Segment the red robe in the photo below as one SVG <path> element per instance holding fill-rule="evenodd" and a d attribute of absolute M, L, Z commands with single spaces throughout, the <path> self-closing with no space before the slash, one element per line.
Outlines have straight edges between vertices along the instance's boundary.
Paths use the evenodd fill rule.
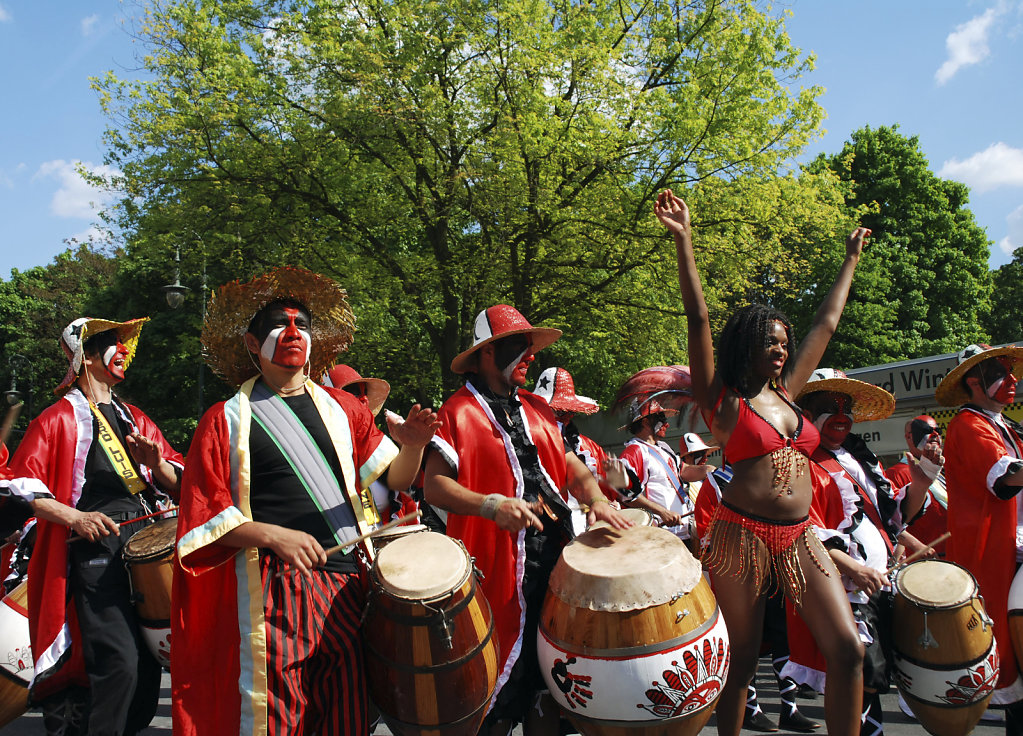
<path fill-rule="evenodd" d="M 945 473 L 949 491 L 948 527 L 952 534 L 946 549 L 947 559 L 965 567 L 976 577 L 987 613 L 993 620 L 1000 661 L 1000 674 L 992 703 L 1005 705 L 1023 700 L 1023 683 L 1020 679 L 1008 627 L 1007 613 L 1009 589 L 1016 569 L 1017 498 L 999 499 L 992 490 L 994 482 L 1008 470 L 1009 465 L 1023 457 L 1023 448 L 1017 439 L 1002 434 L 991 419 L 973 408 L 963 407 L 949 423 L 945 449 Z"/>
<path fill-rule="evenodd" d="M 508 436 L 491 416 L 489 406 L 467 384 L 444 403 L 439 412 L 442 427 L 431 443 L 455 472 L 457 482 L 468 489 L 482 493 L 501 493 L 509 497 L 523 497 L 523 484 L 518 462 Z M 507 681 L 511 669 L 520 654 L 524 635 L 535 636 L 536 632 L 524 632 L 524 609 L 521 590 L 525 558 L 525 529 L 515 534 L 502 530 L 492 521 L 479 517 L 448 513 L 446 534 L 461 540 L 483 575 L 481 586 L 493 612 L 499 648 L 499 674 L 494 698 Z M 538 450 L 541 467 L 546 471 L 555 489 L 563 489 L 566 484 L 566 457 L 563 439 L 553 414 L 546 402 L 528 391 L 518 390 L 518 395 L 526 428 Z"/>
<path fill-rule="evenodd" d="M 256 381 L 252 378 L 230 399 L 207 410 L 194 435 L 182 481 L 177 548 L 180 563 L 174 569 L 172 623 L 172 708 L 174 736 L 243 734 L 262 735 L 267 731 L 266 637 L 262 584 L 258 555 L 256 548 L 237 549 L 216 543 L 225 534 L 252 519 L 249 497 L 249 432 L 251 417 L 248 395 Z M 346 488 L 366 488 L 387 469 L 398 450 L 376 427 L 368 410 L 351 393 L 305 383 L 337 449 Z"/>
<path fill-rule="evenodd" d="M 87 685 L 73 602 L 68 591 L 67 560 L 67 540 L 71 534 L 69 527 L 39 519 L 34 550 L 29 562 L 28 587 L 29 627 L 36 673 L 32 685 L 32 698 L 39 700 L 72 684 Z M 93 440 L 93 415 L 83 394 L 76 387 L 41 413 L 29 426 L 10 464 L 10 489 L 24 498 L 50 497 L 73 508 L 78 503 L 85 481 L 84 473 L 87 456 Z M 128 404 L 123 404 L 131 414 L 133 429 L 160 445 L 162 458 L 181 468 L 183 457 L 169 445 L 154 422 L 138 408 Z M 143 465 L 140 469 L 145 480 L 152 486 L 152 473 Z"/>

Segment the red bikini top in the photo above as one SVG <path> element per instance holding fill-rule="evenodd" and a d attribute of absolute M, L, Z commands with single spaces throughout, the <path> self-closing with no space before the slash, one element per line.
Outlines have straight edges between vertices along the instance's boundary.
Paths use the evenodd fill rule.
<path fill-rule="evenodd" d="M 793 409 L 797 416 L 798 423 L 792 437 L 786 437 L 772 424 L 760 415 L 745 397 L 740 397 L 739 414 L 735 427 L 724 449 L 725 460 L 733 465 L 743 460 L 770 454 L 786 446 L 792 447 L 808 458 L 819 445 L 820 435 L 815 425 L 804 422 L 804 414 L 789 398 L 784 388 L 778 387 L 774 391 Z M 718 410 L 728 388 L 723 387 L 710 416 L 712 421 Z"/>

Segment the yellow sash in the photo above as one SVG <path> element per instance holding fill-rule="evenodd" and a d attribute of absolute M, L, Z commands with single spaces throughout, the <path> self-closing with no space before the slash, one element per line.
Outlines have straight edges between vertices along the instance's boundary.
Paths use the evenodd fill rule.
<path fill-rule="evenodd" d="M 127 452 L 106 418 L 94 403 L 90 400 L 89 405 L 98 422 L 97 438 L 104 452 L 129 492 L 136 495 L 148 486 L 137 473 Z"/>

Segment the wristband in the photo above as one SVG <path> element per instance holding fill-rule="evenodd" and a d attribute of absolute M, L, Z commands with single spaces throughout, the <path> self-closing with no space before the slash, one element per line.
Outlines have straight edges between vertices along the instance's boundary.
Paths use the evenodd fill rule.
<path fill-rule="evenodd" d="M 610 501 L 604 496 L 602 495 L 590 500 L 585 510 L 586 514 L 587 513 L 592 510 L 597 504 L 602 502 L 610 505 Z"/>
<path fill-rule="evenodd" d="M 498 493 L 494 493 L 486 496 L 481 505 L 479 511 L 479 515 L 484 518 L 492 521 L 495 519 L 498 508 L 508 497 Z"/>

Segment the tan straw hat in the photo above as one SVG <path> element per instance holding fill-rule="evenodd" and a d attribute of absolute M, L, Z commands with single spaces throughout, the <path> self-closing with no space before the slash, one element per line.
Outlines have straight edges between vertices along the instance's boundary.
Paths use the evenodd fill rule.
<path fill-rule="evenodd" d="M 891 393 L 870 383 L 848 378 L 843 371 L 823 367 L 814 371 L 807 383 L 795 399 L 797 403 L 810 394 L 820 392 L 832 392 L 845 394 L 851 397 L 852 401 L 851 415 L 854 422 L 874 421 L 887 418 L 894 412 L 895 398 Z"/>
<path fill-rule="evenodd" d="M 128 353 L 124 361 L 124 369 L 128 368 L 135 355 L 142 326 L 149 318 L 140 318 L 123 322 L 119 322 L 102 319 L 84 317 L 72 321 L 62 332 L 59 343 L 69 361 L 68 371 L 61 383 L 53 392 L 58 395 L 62 395 L 70 389 L 81 370 L 84 359 L 84 344 L 91 337 L 110 330 L 117 330 L 119 340 L 127 349 Z"/>
<path fill-rule="evenodd" d="M 958 406 L 969 402 L 970 398 L 962 385 L 962 379 L 971 368 L 988 359 L 1003 356 L 1008 356 L 1013 358 L 1012 374 L 1019 380 L 1023 375 L 1023 348 L 1010 345 L 998 348 L 993 348 L 986 344 L 971 344 L 958 353 L 958 365 L 945 376 L 935 391 L 935 396 L 938 403 L 947 406 Z"/>
<path fill-rule="evenodd" d="M 508 305 L 500 304 L 485 309 L 478 314 L 474 324 L 472 346 L 452 359 L 451 370 L 456 373 L 463 374 L 473 369 L 473 354 L 486 344 L 511 335 L 520 334 L 530 334 L 532 338 L 532 351 L 535 353 L 555 342 L 563 334 L 559 329 L 534 327 L 528 321 L 518 310 Z"/>
<path fill-rule="evenodd" d="M 346 291 L 331 279 L 304 269 L 292 267 L 279 267 L 247 282 L 235 281 L 220 287 L 211 296 L 201 337 L 204 358 L 213 371 L 233 386 L 238 386 L 259 372 L 242 339 L 254 315 L 264 306 L 276 300 L 293 300 L 307 307 L 311 320 L 310 376 L 319 377 L 335 362 L 337 355 L 351 345 L 355 327 L 355 317 L 348 303 Z"/>

